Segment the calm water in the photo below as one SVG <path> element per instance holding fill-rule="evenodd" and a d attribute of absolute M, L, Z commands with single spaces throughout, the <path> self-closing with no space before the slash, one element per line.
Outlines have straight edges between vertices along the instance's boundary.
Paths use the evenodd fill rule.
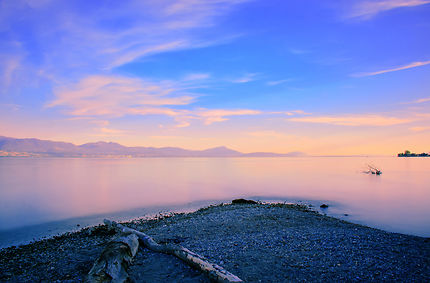
<path fill-rule="evenodd" d="M 318 157 L 297 158 L 159 158 L 137 159 L 98 159 L 48 158 L 44 159 L 12 158 L 0 158 L 0 247 L 10 245 L 13 237 L 18 237 L 23 241 L 62 231 L 76 229 L 76 223 L 82 226 L 98 224 L 105 216 L 124 219 L 169 209 L 191 209 L 199 206 L 239 197 L 250 197 L 263 200 L 300 201 L 318 206 L 323 202 L 331 205 L 325 212 L 330 215 L 390 231 L 430 237 L 430 158 L 406 158 Z M 381 176 L 362 174 L 367 164 L 374 164 L 384 172 Z"/>

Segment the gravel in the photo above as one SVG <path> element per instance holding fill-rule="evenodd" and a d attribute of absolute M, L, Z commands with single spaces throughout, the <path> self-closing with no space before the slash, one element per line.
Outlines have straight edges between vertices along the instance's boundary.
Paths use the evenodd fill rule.
<path fill-rule="evenodd" d="M 193 213 L 161 215 L 153 219 L 135 220 L 124 224 L 130 227 L 141 230 L 161 243 L 175 242 L 205 257 L 210 261 L 220 265 L 247 282 L 322 281 L 375 281 L 430 282 L 430 239 L 426 238 L 387 232 L 347 222 L 320 214 L 301 205 L 273 204 L 235 204 L 213 206 L 201 209 Z M 83 280 L 105 245 L 114 234 L 104 226 L 91 228 L 18 247 L 12 247 L 0 250 L 0 281 L 16 282 L 43 281 L 78 282 Z M 136 282 L 208 282 L 207 278 L 199 272 L 191 268 L 175 257 L 150 251 L 141 247 L 129 269 L 130 279 Z"/>

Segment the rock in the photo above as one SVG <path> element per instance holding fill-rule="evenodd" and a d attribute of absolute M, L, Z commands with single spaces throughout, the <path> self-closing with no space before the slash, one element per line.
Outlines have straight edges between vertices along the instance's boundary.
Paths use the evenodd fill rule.
<path fill-rule="evenodd" d="M 241 198 L 239 199 L 234 199 L 232 202 L 232 204 L 257 204 L 259 203 L 253 200 L 248 200 Z"/>
<path fill-rule="evenodd" d="M 320 204 L 320 208 L 325 209 L 329 207 L 330 206 L 326 204 L 322 204 L 321 206 Z"/>

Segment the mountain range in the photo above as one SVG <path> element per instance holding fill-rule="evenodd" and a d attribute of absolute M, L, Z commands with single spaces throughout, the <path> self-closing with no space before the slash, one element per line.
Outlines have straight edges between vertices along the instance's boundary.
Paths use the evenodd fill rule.
<path fill-rule="evenodd" d="M 163 147 L 159 148 L 151 147 L 127 147 L 117 143 L 109 142 L 102 142 L 88 143 L 80 145 L 76 145 L 71 143 L 53 141 L 30 138 L 20 139 L 0 136 L 0 156 L 27 156 L 50 157 L 105 157 L 109 156 L 128 157 L 285 157 L 304 156 L 305 154 L 301 152 L 292 152 L 284 154 L 265 152 L 244 153 L 230 149 L 224 146 L 212 148 L 204 150 L 189 150 L 176 147 Z"/>

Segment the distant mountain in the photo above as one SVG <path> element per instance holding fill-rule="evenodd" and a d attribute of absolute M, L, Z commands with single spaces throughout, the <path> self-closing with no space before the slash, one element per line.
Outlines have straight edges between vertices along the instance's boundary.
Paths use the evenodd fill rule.
<path fill-rule="evenodd" d="M 78 149 L 75 145 L 71 143 L 59 142 L 48 141 L 36 139 L 17 139 L 5 137 L 0 136 L 0 150 L 8 152 L 20 152 L 35 153 L 51 155 L 62 155 L 59 153 L 64 153 L 71 154 L 78 153 Z"/>
<path fill-rule="evenodd" d="M 97 142 L 95 143 L 88 143 L 78 146 L 77 147 L 79 151 L 79 152 L 89 154 L 123 154 L 128 151 L 129 148 L 128 148 L 117 143 L 109 142 Z"/>
<path fill-rule="evenodd" d="M 267 152 L 243 153 L 228 148 L 224 146 L 212 148 L 204 150 L 188 150 L 176 147 L 164 147 L 160 148 L 148 147 L 128 147 L 112 142 L 102 142 L 88 143 L 78 146 L 71 143 L 42 140 L 30 138 L 26 139 L 18 139 L 0 136 L 0 156 L 42 156 L 65 157 L 95 157 L 118 156 L 141 157 L 273 157 L 296 156 L 303 156 L 303 153 L 294 152 L 285 154 L 280 154 Z"/>
<path fill-rule="evenodd" d="M 204 156 L 211 157 L 216 157 L 220 156 L 229 157 L 236 157 L 243 156 L 243 153 L 230 149 L 224 146 L 220 146 L 222 147 L 218 147 L 204 150 L 199 153 L 203 154 Z"/>

